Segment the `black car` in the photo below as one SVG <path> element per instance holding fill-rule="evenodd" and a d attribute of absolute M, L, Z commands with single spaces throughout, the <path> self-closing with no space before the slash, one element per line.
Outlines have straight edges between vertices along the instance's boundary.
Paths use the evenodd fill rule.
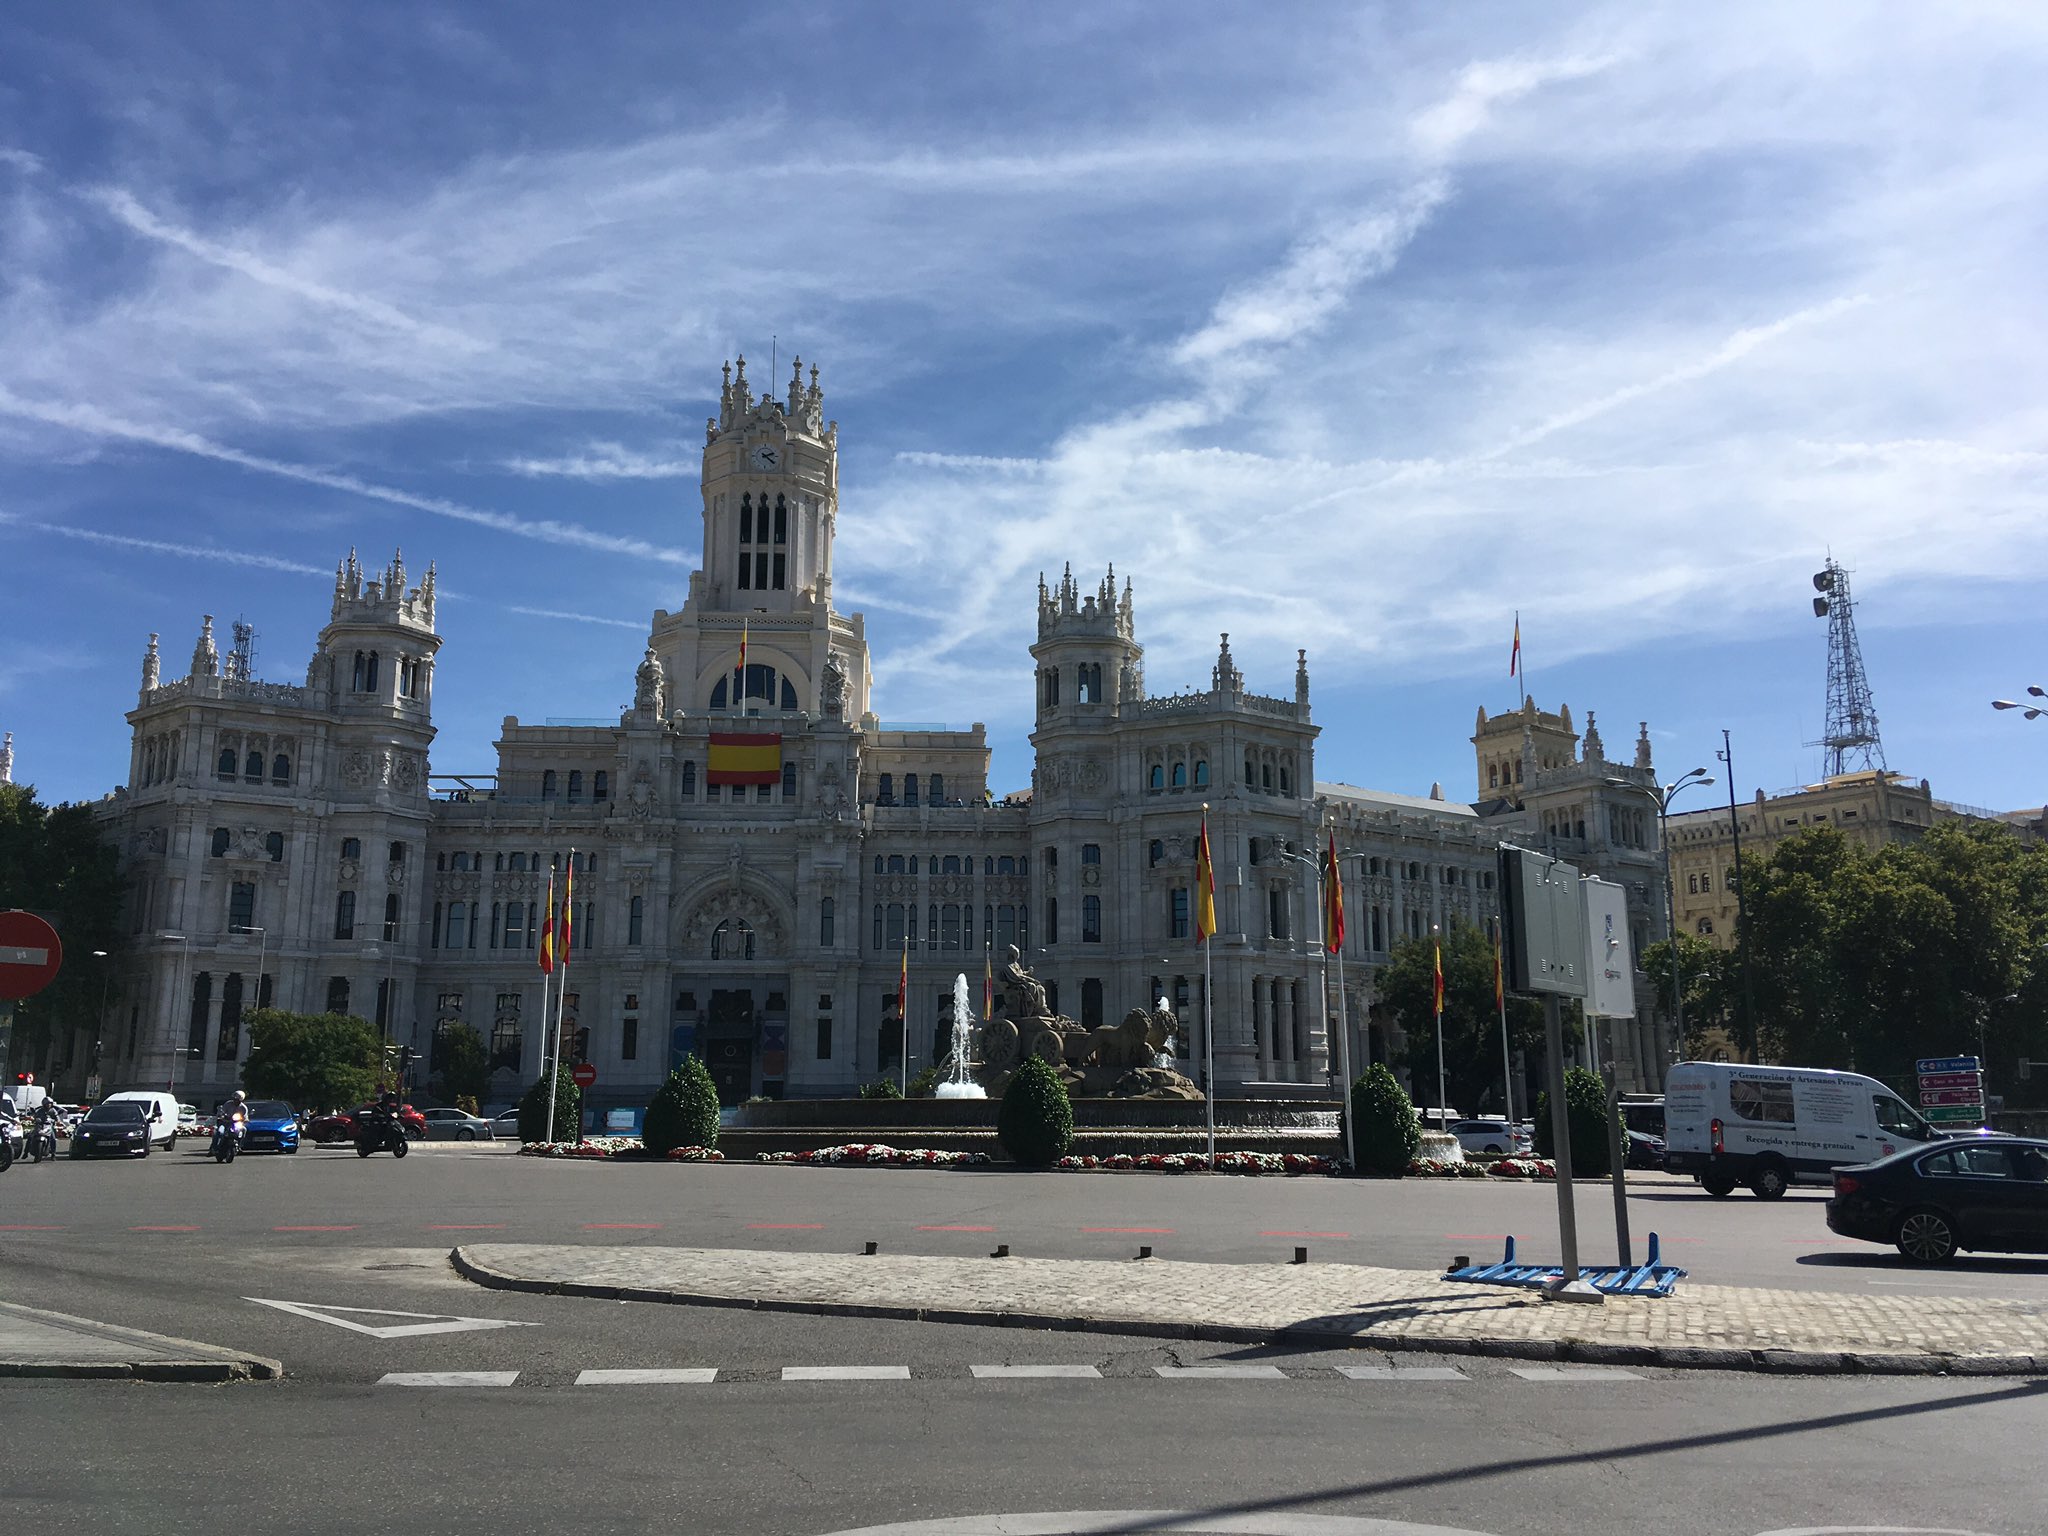
<path fill-rule="evenodd" d="M 100 1153 L 148 1156 L 150 1123 L 146 1118 L 150 1105 L 138 1100 L 115 1100 L 96 1106 L 73 1132 L 70 1143 L 70 1157 L 81 1158 Z"/>
<path fill-rule="evenodd" d="M 1849 1238 L 1896 1245 L 1907 1260 L 1928 1265 L 1948 1262 L 1959 1249 L 2048 1254 L 2048 1142 L 2007 1137 L 1954 1139 L 1928 1146 L 1912 1147 L 1875 1162 L 1836 1169 L 1833 1196 L 1826 1206 L 1829 1229 Z"/>

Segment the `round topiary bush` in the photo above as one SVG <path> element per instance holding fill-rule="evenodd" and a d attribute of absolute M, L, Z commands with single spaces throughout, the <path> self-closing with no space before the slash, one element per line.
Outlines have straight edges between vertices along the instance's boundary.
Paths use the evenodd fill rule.
<path fill-rule="evenodd" d="M 870 1100 L 899 1099 L 904 1097 L 901 1088 L 893 1078 L 882 1078 L 861 1086 L 858 1092 L 860 1098 Z"/>
<path fill-rule="evenodd" d="M 548 1133 L 548 1086 L 552 1076 L 557 1088 L 552 1132 L 556 1141 L 581 1140 L 581 1093 L 567 1069 L 556 1073 L 544 1073 L 526 1092 L 519 1103 L 517 1123 L 521 1142 L 542 1142 Z"/>
<path fill-rule="evenodd" d="M 1049 1063 L 1034 1055 L 1027 1056 L 1011 1077 L 1000 1104 L 997 1126 L 999 1142 L 1016 1162 L 1030 1166 L 1048 1166 L 1065 1154 L 1072 1143 L 1073 1110 L 1064 1084 Z"/>
<path fill-rule="evenodd" d="M 715 1148 L 719 1127 L 719 1104 L 716 1089 L 707 1068 L 695 1054 L 687 1055 L 672 1072 L 647 1107 L 643 1127 L 643 1144 L 648 1152 L 662 1156 L 678 1147 Z"/>
<path fill-rule="evenodd" d="M 1598 1074 L 1582 1068 L 1570 1068 L 1565 1074 L 1565 1101 L 1573 1176 L 1578 1177 L 1603 1177 L 1611 1171 L 1613 1142 L 1617 1133 L 1607 1113 L 1607 1089 Z M 1555 1144 L 1547 1092 L 1539 1093 L 1534 1110 L 1533 1149 L 1538 1157 L 1555 1157 Z"/>
<path fill-rule="evenodd" d="M 1350 1101 L 1357 1172 L 1390 1177 L 1404 1176 L 1420 1145 L 1421 1129 L 1411 1100 L 1387 1066 L 1375 1063 L 1354 1083 Z"/>

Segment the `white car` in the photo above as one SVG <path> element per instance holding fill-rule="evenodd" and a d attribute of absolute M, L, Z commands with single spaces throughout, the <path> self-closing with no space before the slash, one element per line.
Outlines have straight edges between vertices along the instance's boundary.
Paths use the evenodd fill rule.
<path fill-rule="evenodd" d="M 492 1122 L 452 1107 L 436 1107 L 420 1111 L 426 1123 L 428 1139 L 450 1139 L 463 1141 L 495 1139 L 495 1132 Z"/>
<path fill-rule="evenodd" d="M 1504 1120 L 1490 1119 L 1471 1119 L 1457 1122 L 1450 1128 L 1467 1154 L 1510 1156 L 1520 1149 L 1521 1144 L 1515 1129 Z"/>

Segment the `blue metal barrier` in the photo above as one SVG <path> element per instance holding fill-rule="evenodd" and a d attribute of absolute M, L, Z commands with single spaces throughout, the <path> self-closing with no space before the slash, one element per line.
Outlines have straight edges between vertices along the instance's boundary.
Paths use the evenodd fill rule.
<path fill-rule="evenodd" d="M 1581 1266 L 1579 1277 L 1605 1294 L 1664 1297 L 1670 1295 L 1677 1281 L 1688 1274 L 1683 1268 L 1662 1264 L 1658 1234 L 1649 1233 L 1646 1263 L 1636 1266 Z M 1536 1289 L 1547 1287 L 1563 1280 L 1563 1266 L 1517 1263 L 1514 1236 L 1507 1236 L 1504 1257 L 1498 1264 L 1452 1266 L 1442 1275 L 1444 1280 Z"/>

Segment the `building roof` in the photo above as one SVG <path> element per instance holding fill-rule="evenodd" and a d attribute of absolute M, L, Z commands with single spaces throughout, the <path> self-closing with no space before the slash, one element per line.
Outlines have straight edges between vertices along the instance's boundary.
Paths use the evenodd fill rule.
<path fill-rule="evenodd" d="M 1315 786 L 1316 795 L 1327 799 L 1347 801 L 1371 807 L 1417 812 L 1454 819 L 1476 821 L 1479 813 L 1472 804 L 1448 801 L 1440 796 L 1414 796 L 1379 790 L 1362 788 L 1342 783 L 1318 781 Z"/>

